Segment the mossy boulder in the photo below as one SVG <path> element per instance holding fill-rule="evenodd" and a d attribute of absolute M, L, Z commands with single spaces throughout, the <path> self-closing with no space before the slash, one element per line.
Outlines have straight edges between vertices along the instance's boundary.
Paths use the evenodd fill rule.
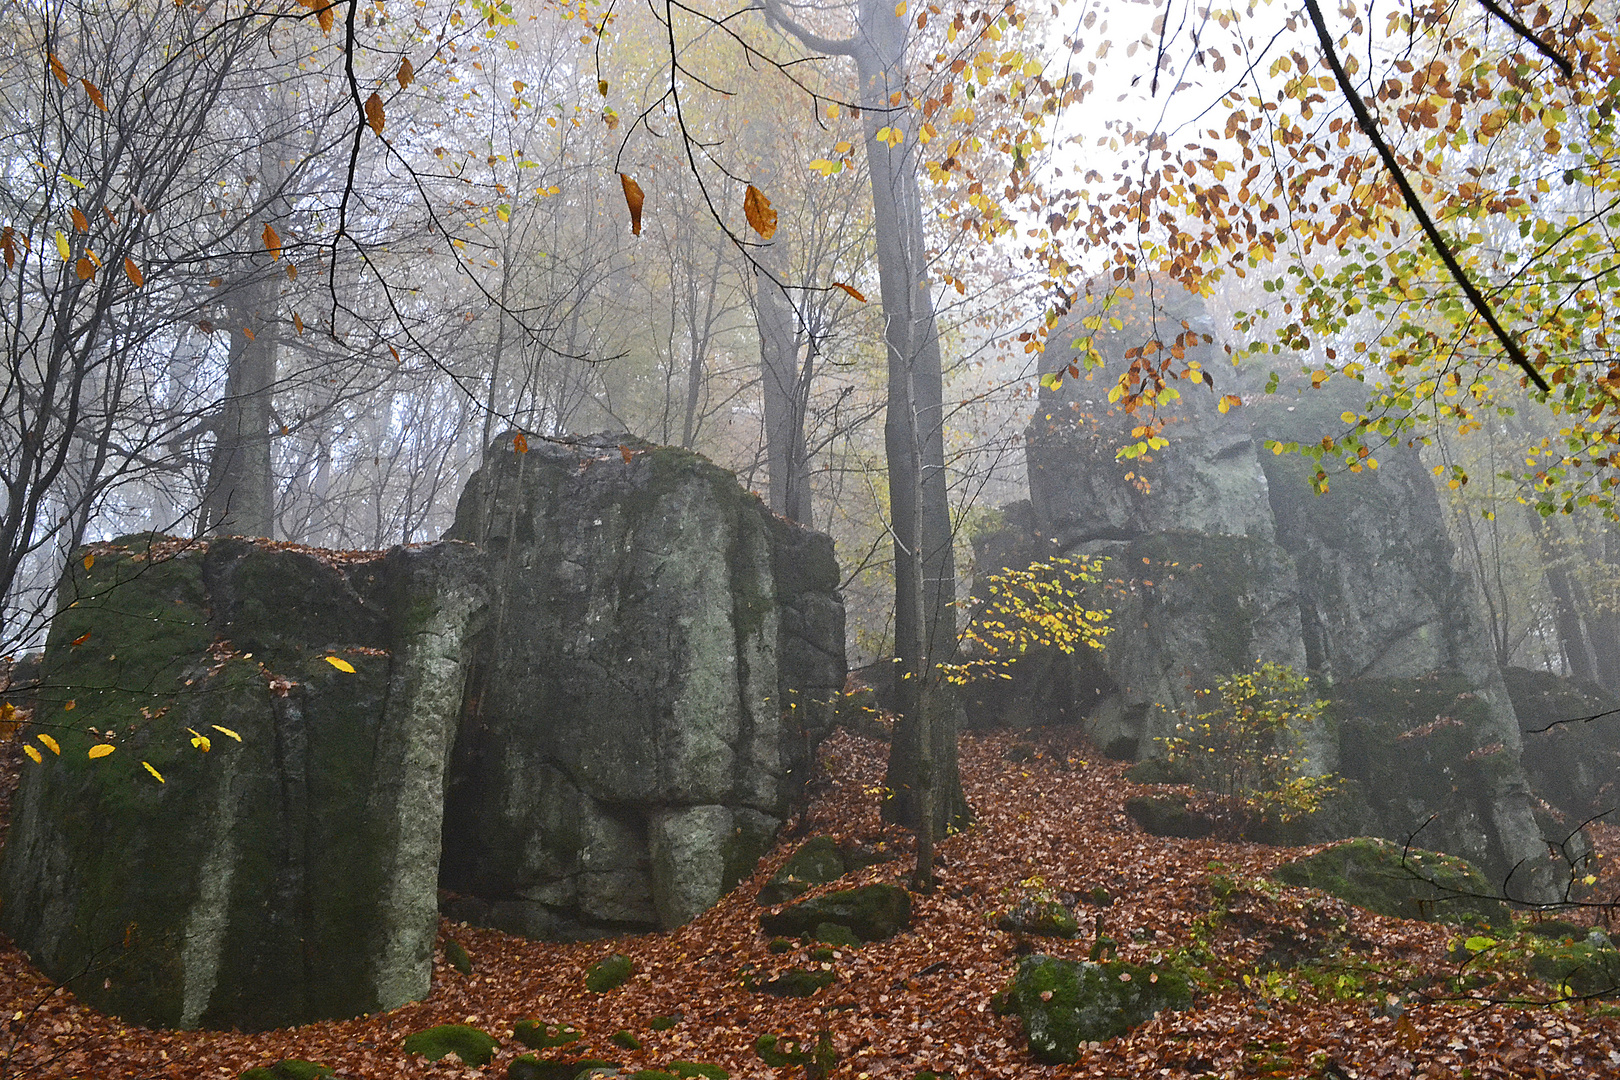
<path fill-rule="evenodd" d="M 1190 810 L 1186 796 L 1132 796 L 1125 801 L 1124 808 L 1128 816 L 1151 835 L 1174 838 L 1202 838 L 1214 833 L 1215 823 L 1211 816 Z"/>
<path fill-rule="evenodd" d="M 910 926 L 911 912 L 911 897 L 903 888 L 885 884 L 873 884 L 852 889 L 836 891 L 792 904 L 775 913 L 765 913 L 760 916 L 761 927 L 768 933 L 795 936 L 811 934 L 823 923 L 836 923 L 848 928 L 864 942 L 883 940 Z"/>
<path fill-rule="evenodd" d="M 633 960 L 624 954 L 613 954 L 590 966 L 586 973 L 585 982 L 586 987 L 590 992 L 599 994 L 605 993 L 622 985 L 631 977 L 635 969 Z"/>
<path fill-rule="evenodd" d="M 543 1059 L 533 1055 L 522 1055 L 510 1062 L 507 1072 L 508 1080 L 576 1080 L 582 1073 L 596 1069 L 619 1069 L 619 1064 L 597 1059 Z"/>
<path fill-rule="evenodd" d="M 145 534 L 87 548 L 68 561 L 47 645 L 37 719 L 57 735 L 62 752 L 24 774 L 0 871 L 0 926 L 50 977 L 65 980 L 84 1003 L 128 1021 L 157 1027 L 267 1029 L 390 1009 L 427 994 L 439 919 L 436 893 L 444 776 L 474 642 L 487 603 L 476 551 L 459 543 L 347 556 L 238 539 L 200 543 Z M 111 755 L 89 759 L 96 745 L 114 745 Z"/>
<path fill-rule="evenodd" d="M 1079 931 L 1079 924 L 1071 912 L 1062 904 L 1055 900 L 1025 899 L 1014 905 L 1000 916 L 997 923 L 998 927 L 1005 931 L 1061 938 L 1073 938 Z"/>
<path fill-rule="evenodd" d="M 1558 993 L 1581 997 L 1610 997 L 1620 995 L 1620 952 L 1602 930 L 1592 930 L 1575 939 L 1551 940 L 1534 946 L 1527 957 L 1527 967 L 1532 974 L 1546 982 Z"/>
<path fill-rule="evenodd" d="M 335 1075 L 335 1070 L 329 1066 L 300 1059 L 285 1059 L 269 1066 L 251 1068 L 240 1074 L 239 1080 L 317 1080 Z"/>
<path fill-rule="evenodd" d="M 1520 725 L 1523 748 L 1521 757 L 1535 794 L 1578 823 L 1612 809 L 1620 797 L 1620 720 L 1613 716 L 1582 723 L 1584 717 L 1597 716 L 1620 708 L 1620 702 L 1599 688 L 1548 672 L 1509 667 L 1502 673 Z"/>
<path fill-rule="evenodd" d="M 581 1038 L 581 1033 L 570 1025 L 555 1025 L 532 1019 L 526 1019 L 517 1022 L 514 1026 L 513 1037 L 529 1049 L 544 1050 L 553 1049 L 575 1042 Z"/>
<path fill-rule="evenodd" d="M 1076 962 L 1040 954 L 1023 958 L 1007 995 L 1007 1007 L 1022 1018 L 1031 1053 L 1043 1064 L 1073 1063 L 1080 1043 L 1117 1038 L 1164 1009 L 1185 1009 L 1192 1003 L 1187 978 L 1165 965 L 1143 966 L 1118 961 Z"/>
<path fill-rule="evenodd" d="M 1466 859 L 1408 847 L 1377 838 L 1357 838 L 1278 867 L 1271 876 L 1284 884 L 1316 888 L 1355 905 L 1385 916 L 1422 920 L 1507 925 L 1507 908 L 1495 899 L 1492 884 Z"/>
<path fill-rule="evenodd" d="M 810 969 L 794 967 L 761 981 L 748 980 L 748 985 L 751 990 L 780 997 L 807 998 L 838 981 L 835 971 L 818 968 Z"/>
<path fill-rule="evenodd" d="M 763 905 L 772 906 L 792 900 L 815 886 L 830 883 L 843 876 L 848 870 L 836 840 L 829 835 L 819 835 L 808 840 L 797 849 L 758 893 L 757 902 Z"/>
<path fill-rule="evenodd" d="M 824 945 L 855 948 L 864 943 L 849 927 L 839 923 L 825 922 L 817 925 L 813 933 L 814 939 Z"/>
<path fill-rule="evenodd" d="M 478 1028 L 461 1024 L 435 1026 L 407 1037 L 401 1045 L 405 1052 L 422 1055 L 434 1062 L 453 1054 L 465 1065 L 476 1068 L 489 1064 L 500 1045 L 499 1040 Z"/>
<path fill-rule="evenodd" d="M 712 1063 L 678 1060 L 670 1063 L 668 1070 L 684 1080 L 692 1078 L 703 1078 L 703 1080 L 729 1080 L 730 1073 L 721 1066 Z"/>

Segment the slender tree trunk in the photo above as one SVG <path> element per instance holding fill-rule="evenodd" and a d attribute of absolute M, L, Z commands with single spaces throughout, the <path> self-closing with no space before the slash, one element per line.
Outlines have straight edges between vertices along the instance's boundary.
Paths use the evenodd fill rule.
<path fill-rule="evenodd" d="M 274 282 L 262 280 L 240 287 L 229 306 L 231 344 L 225 396 L 215 428 L 216 440 L 210 462 L 208 484 L 203 503 L 204 529 L 215 534 L 272 537 L 273 501 L 270 454 L 272 393 L 276 378 L 275 336 L 268 319 L 275 292 Z"/>
<path fill-rule="evenodd" d="M 1578 583 L 1569 572 L 1567 565 L 1567 553 L 1561 550 L 1556 527 L 1538 513 L 1534 507 L 1526 505 L 1525 509 L 1536 537 L 1542 558 L 1544 579 L 1552 599 L 1554 628 L 1572 677 L 1591 683 L 1598 682 L 1597 658 L 1583 615 L 1591 607 Z"/>
<path fill-rule="evenodd" d="M 767 459 L 769 506 L 774 512 L 807 525 L 814 524 L 805 429 L 809 378 L 815 346 L 801 330 L 802 322 L 779 283 L 788 274 L 787 241 L 780 236 L 758 252 L 755 273 L 755 315 L 760 343 L 762 390 Z M 801 375 L 801 341 L 804 354 L 804 370 Z"/>

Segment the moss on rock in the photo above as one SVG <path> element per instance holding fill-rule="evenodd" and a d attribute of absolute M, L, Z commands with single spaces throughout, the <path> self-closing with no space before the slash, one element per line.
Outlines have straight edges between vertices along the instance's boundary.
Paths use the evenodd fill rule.
<path fill-rule="evenodd" d="M 1506 907 L 1492 898 L 1491 884 L 1469 861 L 1456 857 L 1399 845 L 1386 840 L 1363 837 L 1344 842 L 1317 854 L 1279 866 L 1271 876 L 1284 884 L 1316 888 L 1381 915 L 1430 921 L 1507 923 Z"/>
<path fill-rule="evenodd" d="M 624 954 L 613 954 L 592 965 L 587 971 L 585 981 L 586 988 L 593 993 L 605 993 L 620 986 L 631 977 L 635 969 L 633 960 Z"/>
<path fill-rule="evenodd" d="M 407 1037 L 401 1045 L 405 1052 L 420 1054 L 435 1062 L 453 1054 L 464 1064 L 477 1069 L 489 1064 L 499 1046 L 499 1040 L 478 1028 L 461 1024 L 435 1026 Z"/>
<path fill-rule="evenodd" d="M 823 923 L 837 923 L 847 927 L 864 942 L 883 940 L 910 926 L 911 898 L 904 889 L 888 884 L 873 884 L 852 889 L 836 891 L 791 905 L 778 912 L 762 914 L 759 921 L 766 933 L 796 936 L 811 934 Z"/>
<path fill-rule="evenodd" d="M 1186 1009 L 1191 1003 L 1191 993 L 1185 977 L 1167 966 L 1142 966 L 1119 961 L 1075 962 L 1036 953 L 1021 960 L 1008 996 L 1011 1009 L 1022 1017 L 1031 1053 L 1045 1065 L 1074 1062 L 1079 1044 L 1115 1038 L 1144 1022 L 1163 1009 Z"/>
<path fill-rule="evenodd" d="M 845 874 L 847 869 L 836 840 L 828 835 L 819 835 L 808 840 L 797 849 L 759 892 L 757 899 L 761 905 L 778 905 L 801 895 L 814 886 L 833 882 Z"/>
<path fill-rule="evenodd" d="M 1202 838 L 1213 834 L 1215 824 L 1211 817 L 1189 810 L 1186 796 L 1134 796 L 1126 800 L 1124 808 L 1128 816 L 1151 835 L 1175 838 Z"/>
<path fill-rule="evenodd" d="M 998 927 L 1004 931 L 1062 938 L 1073 938 L 1079 931 L 1079 924 L 1070 911 L 1056 900 L 1025 899 L 1015 905 L 998 919 Z"/>

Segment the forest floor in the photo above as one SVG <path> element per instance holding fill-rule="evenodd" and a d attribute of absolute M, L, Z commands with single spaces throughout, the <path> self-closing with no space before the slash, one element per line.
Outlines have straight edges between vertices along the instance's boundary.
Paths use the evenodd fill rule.
<path fill-rule="evenodd" d="M 810 962 L 807 946 L 773 954 L 754 895 L 804 837 L 821 832 L 894 850 L 902 858 L 857 872 L 855 880 L 905 881 L 907 836 L 880 823 L 877 806 L 886 746 L 841 731 L 825 744 L 814 803 L 747 881 L 708 912 L 679 930 L 580 944 L 547 944 L 445 921 L 429 998 L 380 1015 L 254 1034 L 158 1031 L 121 1025 L 52 987 L 9 942 L 0 941 L 0 1078 L 232 1080 L 245 1069 L 292 1057 L 322 1062 L 355 1079 L 502 1077 L 523 1048 L 509 1035 L 525 1017 L 575 1025 L 584 1035 L 566 1052 L 651 1069 L 678 1059 L 719 1064 L 734 1077 L 798 1078 L 805 1070 L 768 1068 L 752 1049 L 761 1034 L 808 1038 L 827 1028 L 841 1058 L 831 1077 L 910 1079 L 923 1068 L 958 1077 L 1276 1077 L 1527 1078 L 1620 1076 L 1620 1009 L 1600 1002 L 1545 1003 L 1554 992 L 1502 965 L 1499 981 L 1462 991 L 1459 976 L 1488 981 L 1489 956 L 1459 961 L 1455 927 L 1380 917 L 1310 892 L 1260 882 L 1275 865 L 1311 850 L 1146 836 L 1121 811 L 1126 797 L 1144 790 L 1077 740 L 1053 733 L 969 735 L 962 739 L 962 777 L 978 822 L 940 844 L 939 888 L 915 899 L 913 928 L 888 940 L 833 954 L 837 982 L 807 999 L 780 999 L 748 991 L 738 973 L 748 963 L 764 974 Z M 1122 1038 L 1086 1046 L 1075 1065 L 1041 1066 L 1029 1056 L 1018 1018 L 997 1016 L 990 1003 L 1026 950 L 1084 959 L 1099 931 L 1117 940 L 1120 959 L 1148 962 L 1157 954 L 1199 958 L 1207 973 L 1190 1011 L 1164 1012 Z M 1077 901 L 1082 933 L 1072 941 L 1025 939 L 996 928 L 996 914 L 1023 896 L 1041 891 Z M 503 1039 L 500 1054 L 484 1069 L 466 1068 L 454 1056 L 433 1064 L 400 1048 L 405 1036 L 444 1022 L 475 1025 Z M 1304 941 L 1330 923 L 1344 950 L 1293 966 L 1256 966 L 1280 943 Z M 583 987 L 586 968 L 614 951 L 634 958 L 636 974 L 624 986 L 597 996 Z M 451 938 L 466 948 L 474 968 L 468 977 L 445 962 L 442 945 Z M 1599 827 L 1598 843 L 1614 867 L 1620 830 Z M 621 1028 L 638 1036 L 643 1049 L 628 1052 L 610 1040 Z M 650 1029 L 656 1016 L 680 1018 L 668 1031 Z M 1112 903 L 1090 899 L 1100 886 Z"/>

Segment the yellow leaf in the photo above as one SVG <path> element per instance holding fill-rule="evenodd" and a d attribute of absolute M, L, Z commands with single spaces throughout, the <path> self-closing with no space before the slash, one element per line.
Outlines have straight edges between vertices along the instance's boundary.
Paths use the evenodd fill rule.
<path fill-rule="evenodd" d="M 282 241 L 279 235 L 272 225 L 267 223 L 261 236 L 266 249 L 272 256 L 273 261 L 279 259 L 282 247 Z"/>
<path fill-rule="evenodd" d="M 834 282 L 832 286 L 841 289 L 857 301 L 861 303 L 865 303 L 866 299 L 864 295 L 849 285 L 841 282 Z"/>
<path fill-rule="evenodd" d="M 641 235 L 641 223 L 644 200 L 644 193 L 636 181 L 626 174 L 620 173 L 621 182 L 631 220 L 631 230 L 633 235 L 637 236 Z"/>
<path fill-rule="evenodd" d="M 65 233 L 61 230 L 56 230 L 55 235 L 55 240 L 57 249 L 61 258 L 65 261 L 69 260 L 71 255 L 69 243 Z"/>
<path fill-rule="evenodd" d="M 46 733 L 40 733 L 37 737 L 39 741 L 54 753 L 59 756 L 61 751 L 58 742 L 50 735 Z"/>
<path fill-rule="evenodd" d="M 241 736 L 235 731 L 216 724 L 210 726 L 215 730 L 237 742 L 242 742 Z"/>
<path fill-rule="evenodd" d="M 896 5 L 894 10 L 896 17 L 904 17 L 907 10 L 907 3 L 904 0 Z"/>
<path fill-rule="evenodd" d="M 149 773 L 161 783 L 166 783 L 161 773 L 148 762 L 144 761 L 141 763 Z"/>
<path fill-rule="evenodd" d="M 93 554 L 86 554 L 83 558 L 82 562 L 86 571 L 90 570 L 94 564 L 95 558 Z"/>
<path fill-rule="evenodd" d="M 328 656 L 323 658 L 334 667 L 341 671 L 348 673 L 355 673 L 356 669 L 347 661 L 335 656 Z"/>
<path fill-rule="evenodd" d="M 598 85 L 598 90 L 600 95 L 606 97 L 609 91 L 609 85 L 607 80 L 599 80 Z"/>
<path fill-rule="evenodd" d="M 42 763 L 43 758 L 38 749 L 31 745 L 25 745 L 23 748 L 26 755 L 36 763 Z"/>
<path fill-rule="evenodd" d="M 87 753 L 88 758 L 92 760 L 98 759 L 112 754 L 115 750 L 115 746 L 111 744 L 104 743 L 93 746 L 89 749 Z"/>
<path fill-rule="evenodd" d="M 126 275 L 129 280 L 135 287 L 139 288 L 144 285 L 144 277 L 139 267 L 130 257 L 126 257 L 124 261 L 124 268 Z"/>
<path fill-rule="evenodd" d="M 746 189 L 744 203 L 745 215 L 750 226 L 764 239 L 770 240 L 776 231 L 778 216 L 767 197 L 756 187 L 750 183 Z"/>
<path fill-rule="evenodd" d="M 190 742 L 193 748 L 205 753 L 211 751 L 211 742 L 207 737 L 200 734 L 195 729 L 187 728 L 193 736 Z"/>
<path fill-rule="evenodd" d="M 404 89 L 408 87 L 414 79 L 414 70 L 409 57 L 404 57 L 395 76 L 400 88 Z"/>
<path fill-rule="evenodd" d="M 385 118 L 383 102 L 379 94 L 374 91 L 365 103 L 364 110 L 366 121 L 376 135 L 381 136 L 384 129 Z"/>

